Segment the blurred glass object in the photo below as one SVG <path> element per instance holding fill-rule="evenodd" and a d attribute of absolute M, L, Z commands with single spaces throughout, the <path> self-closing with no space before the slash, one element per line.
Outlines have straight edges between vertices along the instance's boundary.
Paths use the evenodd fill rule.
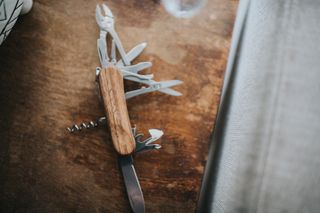
<path fill-rule="evenodd" d="M 172 15 L 178 18 L 189 18 L 193 16 L 199 12 L 202 9 L 206 2 L 206 0 L 162 0 L 162 3 L 167 11 Z"/>

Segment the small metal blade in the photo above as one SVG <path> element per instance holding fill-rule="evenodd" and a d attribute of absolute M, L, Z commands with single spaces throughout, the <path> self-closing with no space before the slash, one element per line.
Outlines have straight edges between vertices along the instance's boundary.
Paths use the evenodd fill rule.
<path fill-rule="evenodd" d="M 168 81 L 163 81 L 157 82 L 154 84 L 159 84 L 159 83 L 161 84 L 161 88 L 166 88 L 175 86 L 184 83 L 180 80 L 166 80 Z M 149 85 L 152 86 L 152 84 Z"/>
<path fill-rule="evenodd" d="M 150 62 L 142 62 L 138 63 L 134 65 L 124 66 L 120 66 L 119 69 L 124 70 L 130 72 L 137 73 L 143 70 L 151 67 L 152 65 L 152 63 Z"/>
<path fill-rule="evenodd" d="M 172 87 L 183 83 L 182 81 L 178 80 L 170 80 L 168 81 L 161 81 L 162 85 L 161 89 L 158 90 L 159 92 L 167 94 L 173 96 L 180 96 L 183 94 L 179 92 L 173 89 L 172 89 L 168 87 Z"/>
<path fill-rule="evenodd" d="M 145 211 L 145 206 L 143 194 L 133 165 L 133 160 L 132 156 L 119 156 L 118 158 L 118 162 L 121 169 L 124 180 L 125 185 L 127 192 L 127 193 L 131 207 L 134 213 L 144 213 Z"/>
<path fill-rule="evenodd" d="M 149 82 L 150 81 L 152 81 L 152 78 L 155 76 L 152 74 L 142 75 L 126 71 L 127 70 L 121 70 L 120 68 L 120 72 L 121 71 L 124 78 L 124 79 L 140 83 L 144 83 L 145 84 Z"/>
<path fill-rule="evenodd" d="M 140 55 L 143 50 L 144 50 L 147 45 L 147 43 L 143 42 L 145 43 L 142 43 L 138 45 L 133 48 L 126 54 L 127 58 L 130 62 L 134 60 L 136 57 Z M 117 62 L 117 66 L 123 66 L 124 64 L 122 60 L 120 60 Z"/>
<path fill-rule="evenodd" d="M 169 88 L 165 88 L 163 89 L 158 90 L 159 92 L 167 94 L 173 96 L 180 96 L 183 94 L 173 89 Z"/>

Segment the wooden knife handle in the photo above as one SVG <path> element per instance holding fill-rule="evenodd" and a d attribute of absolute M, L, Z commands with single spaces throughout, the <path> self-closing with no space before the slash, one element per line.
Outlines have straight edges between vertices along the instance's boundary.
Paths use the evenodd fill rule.
<path fill-rule="evenodd" d="M 131 126 L 127 108 L 124 90 L 123 77 L 119 70 L 115 67 L 109 67 L 101 70 L 99 77 L 100 89 L 107 118 L 111 133 L 113 145 L 117 152 L 121 155 L 128 155 L 133 153 L 136 145 Z"/>

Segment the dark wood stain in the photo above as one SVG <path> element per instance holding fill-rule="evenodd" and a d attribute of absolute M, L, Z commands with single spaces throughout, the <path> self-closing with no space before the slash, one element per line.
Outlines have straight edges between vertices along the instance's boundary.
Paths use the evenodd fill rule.
<path fill-rule="evenodd" d="M 96 47 L 98 28 L 94 17 L 96 1 L 77 0 L 61 1 L 37 0 L 34 5 L 32 12 L 20 19 L 8 38 L 0 48 L 0 212 L 24 211 L 28 212 L 128 212 L 130 208 L 117 164 L 116 155 L 110 140 L 110 133 L 103 128 L 85 131 L 77 134 L 70 134 L 64 129 L 72 124 L 95 119 L 104 114 L 103 106 L 98 97 L 98 90 L 95 80 L 95 68 L 99 63 Z M 160 128 L 166 133 L 160 142 L 164 148 L 160 150 L 140 155 L 135 158 L 135 165 L 145 197 L 147 212 L 193 212 L 195 208 L 211 135 L 216 115 L 237 4 L 235 0 L 216 0 L 208 2 L 202 13 L 190 20 L 176 19 L 167 14 L 158 1 L 107 1 L 116 18 L 116 27 L 127 51 L 139 42 L 147 41 L 148 45 L 145 51 L 135 62 L 149 60 L 155 65 L 144 73 L 155 73 L 155 80 L 182 79 L 184 84 L 176 88 L 185 95 L 177 98 L 157 93 L 147 94 L 127 101 L 131 123 L 138 127 L 139 132 L 147 133 L 148 128 Z M 137 84 L 125 82 L 126 90 L 138 88 Z"/>

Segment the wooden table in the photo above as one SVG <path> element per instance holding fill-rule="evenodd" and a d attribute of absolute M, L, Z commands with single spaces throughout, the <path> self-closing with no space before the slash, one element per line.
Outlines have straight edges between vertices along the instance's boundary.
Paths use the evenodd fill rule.
<path fill-rule="evenodd" d="M 34 2 L 34 7 L 30 14 L 20 18 L 13 31 L 0 48 L 0 212 L 19 211 L 44 212 L 128 212 L 130 208 L 108 131 L 103 127 L 75 134 L 68 133 L 65 128 L 73 124 L 94 119 L 104 114 L 102 104 L 99 100 L 95 80 L 95 68 L 99 63 L 96 46 L 99 31 L 95 19 L 95 6 L 98 1 L 77 0 L 59 1 L 39 0 Z M 176 88 L 185 95 L 177 98 L 157 93 L 148 94 L 128 100 L 128 105 L 131 122 L 138 127 L 139 132 L 147 133 L 148 128 L 158 128 L 164 130 L 165 136 L 161 139 L 162 149 L 137 156 L 134 161 L 145 197 L 147 212 L 194 212 L 217 110 L 238 0 L 210 0 L 200 15 L 190 19 L 177 19 L 167 14 L 158 1 L 144 0 L 140 1 L 106 1 L 116 17 L 116 28 L 127 51 L 140 42 L 147 42 L 148 46 L 144 52 L 136 61 L 150 61 L 155 65 L 144 73 L 155 73 L 155 80 L 182 79 L 184 84 Z M 139 86 L 126 81 L 126 89 L 131 90 Z"/>

